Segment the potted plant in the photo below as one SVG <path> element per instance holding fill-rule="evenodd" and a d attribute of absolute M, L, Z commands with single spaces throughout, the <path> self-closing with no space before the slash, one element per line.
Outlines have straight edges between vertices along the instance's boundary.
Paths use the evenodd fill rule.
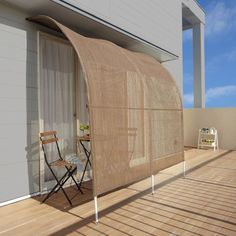
<path fill-rule="evenodd" d="M 80 124 L 80 129 L 83 133 L 83 135 L 85 135 L 89 136 L 89 125 L 85 124 Z"/>

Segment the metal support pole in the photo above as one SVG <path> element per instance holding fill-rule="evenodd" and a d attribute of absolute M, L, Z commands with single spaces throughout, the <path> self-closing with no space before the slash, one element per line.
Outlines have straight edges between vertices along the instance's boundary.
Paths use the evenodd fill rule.
<path fill-rule="evenodd" d="M 97 196 L 94 197 L 95 211 L 95 222 L 97 225 L 99 221 L 98 216 L 98 207 L 97 200 Z"/>
<path fill-rule="evenodd" d="M 152 193 L 153 195 L 155 192 L 154 187 L 155 183 L 154 176 L 153 174 L 151 177 L 151 179 Z"/>
<path fill-rule="evenodd" d="M 186 173 L 186 161 L 183 161 L 183 176 L 185 179 Z"/>

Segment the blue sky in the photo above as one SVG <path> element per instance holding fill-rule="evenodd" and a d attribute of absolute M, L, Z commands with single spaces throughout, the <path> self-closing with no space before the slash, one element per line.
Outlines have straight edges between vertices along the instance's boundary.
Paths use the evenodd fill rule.
<path fill-rule="evenodd" d="M 206 71 L 206 107 L 236 107 L 236 0 L 199 0 L 199 2 L 204 9 L 206 14 L 205 39 L 205 49 Z M 184 107 L 188 108 L 193 106 L 193 75 L 192 42 L 192 30 L 183 32 L 183 49 L 184 71 Z"/>

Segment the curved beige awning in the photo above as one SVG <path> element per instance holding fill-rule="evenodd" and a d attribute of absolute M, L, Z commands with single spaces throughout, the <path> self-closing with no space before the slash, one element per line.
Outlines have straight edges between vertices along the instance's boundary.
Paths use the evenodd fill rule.
<path fill-rule="evenodd" d="M 156 173 L 161 170 L 183 161 L 184 157 L 183 146 L 183 116 L 181 99 L 178 88 L 168 72 L 162 65 L 153 58 L 144 54 L 131 52 L 108 41 L 90 38 L 85 37 L 73 31 L 49 17 L 45 16 L 37 16 L 30 19 L 61 31 L 68 39 L 74 48 L 77 54 L 84 73 L 87 86 L 89 105 L 92 146 L 94 196 L 142 179 Z"/>

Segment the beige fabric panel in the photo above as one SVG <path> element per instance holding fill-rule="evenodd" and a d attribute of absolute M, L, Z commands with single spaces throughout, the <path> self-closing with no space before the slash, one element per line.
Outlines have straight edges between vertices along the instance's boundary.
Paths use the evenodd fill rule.
<path fill-rule="evenodd" d="M 144 54 L 132 52 L 122 48 L 110 42 L 103 40 L 88 38 L 78 34 L 54 20 L 45 16 L 39 16 L 30 19 L 60 30 L 67 37 L 73 46 L 79 58 L 87 85 L 90 118 L 93 173 L 93 187 L 94 195 L 98 195 L 142 179 L 180 162 L 184 160 L 183 143 L 183 128 L 182 103 L 178 89 L 173 79 L 164 67 L 152 57 Z"/>
<path fill-rule="evenodd" d="M 179 153 L 175 153 L 168 156 L 168 155 L 156 160 L 154 160 L 153 159 L 152 164 L 153 169 L 152 167 L 153 174 L 155 174 L 162 170 L 163 170 L 179 163 L 183 161 L 183 153 L 181 152 Z"/>
<path fill-rule="evenodd" d="M 176 160 L 183 161 L 183 130 L 181 127 L 183 124 L 182 111 L 169 110 L 168 111 L 164 110 L 152 110 L 148 112 L 150 128 L 148 136 L 150 139 L 149 143 L 150 147 L 150 153 L 152 165 L 151 164 L 151 169 L 152 175 L 163 169 L 171 166 L 176 164 Z M 162 163 L 166 161 L 166 163 Z"/>

